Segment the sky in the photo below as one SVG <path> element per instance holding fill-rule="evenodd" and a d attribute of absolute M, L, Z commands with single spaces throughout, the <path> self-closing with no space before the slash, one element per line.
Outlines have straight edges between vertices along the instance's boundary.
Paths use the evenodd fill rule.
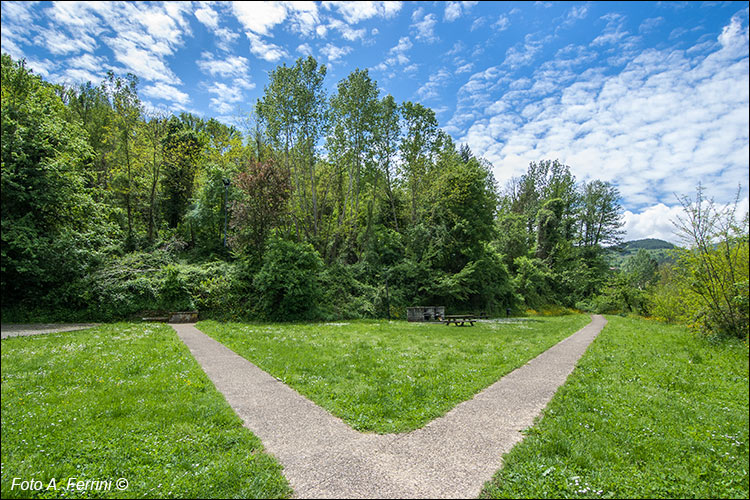
<path fill-rule="evenodd" d="M 49 82 L 61 83 L 100 82 L 109 69 L 122 76 L 130 71 L 139 77 L 139 93 L 146 108 L 186 111 L 241 126 L 268 83 L 268 74 L 282 64 L 293 65 L 297 58 L 311 55 L 327 67 L 326 86 L 330 96 L 338 83 L 356 69 L 367 69 L 384 95 L 392 94 L 398 102 L 416 101 L 435 110 L 440 126 L 459 144 L 468 144 L 475 154 L 490 161 L 499 187 L 526 172 L 529 162 L 555 158 L 569 166 L 578 181 L 611 181 L 620 191 L 627 240 L 651 237 L 680 242 L 671 221 L 682 211 L 677 196 L 693 197 L 699 181 L 716 204 L 732 203 L 740 189 L 740 211 L 748 208 L 750 81 L 747 2 L 131 2 L 36 2 L 2 1 L 2 51 L 20 59 Z"/>

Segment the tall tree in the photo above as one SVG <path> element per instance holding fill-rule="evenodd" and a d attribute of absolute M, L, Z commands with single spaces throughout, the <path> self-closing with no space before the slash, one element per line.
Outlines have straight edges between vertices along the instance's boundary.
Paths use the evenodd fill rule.
<path fill-rule="evenodd" d="M 124 199 L 127 221 L 127 245 L 132 248 L 134 241 L 134 210 L 136 202 L 137 192 L 136 180 L 141 178 L 135 174 L 137 169 L 135 147 L 136 136 L 135 132 L 141 115 L 141 102 L 137 93 L 138 78 L 133 74 L 127 74 L 125 78 L 115 76 L 110 70 L 104 83 L 114 112 L 111 138 L 116 152 L 118 179 L 116 190 Z"/>
<path fill-rule="evenodd" d="M 163 212 L 169 228 L 177 228 L 182 221 L 188 207 L 193 194 L 195 176 L 202 149 L 202 138 L 194 129 L 184 122 L 172 116 L 166 124 L 166 132 L 164 138 L 164 175 L 162 179 L 164 196 L 163 203 Z"/>
<path fill-rule="evenodd" d="M 394 184 L 397 174 L 397 168 L 396 159 L 398 152 L 401 132 L 400 128 L 398 107 L 393 96 L 389 94 L 382 99 L 376 109 L 374 139 L 374 152 L 378 168 L 385 179 L 385 191 L 389 204 L 395 231 L 399 231 L 398 216 L 395 205 Z"/>
<path fill-rule="evenodd" d="M 580 221 L 580 242 L 585 247 L 592 247 L 616 244 L 622 240 L 622 208 L 619 201 L 620 197 L 619 190 L 611 183 L 598 180 L 594 180 L 583 184 L 579 217 Z"/>
<path fill-rule="evenodd" d="M 407 101 L 401 105 L 401 113 L 404 131 L 400 147 L 403 162 L 402 168 L 411 198 L 411 223 L 416 223 L 418 219 L 418 207 L 420 203 L 423 189 L 422 183 L 426 182 L 426 176 L 432 159 L 431 155 L 437 138 L 437 121 L 434 111 L 417 103 Z"/>
<path fill-rule="evenodd" d="M 287 171 L 294 186 L 293 197 L 295 208 L 291 211 L 298 239 L 304 232 L 316 237 L 319 230 L 319 212 L 317 196 L 316 155 L 316 148 L 319 138 L 323 135 L 327 118 L 327 101 L 323 85 L 326 69 L 323 65 L 319 66 L 315 58 L 298 59 L 293 67 L 281 66 L 272 71 L 263 96 L 258 102 L 256 108 L 259 120 L 263 123 L 267 137 L 275 150 L 281 152 L 281 163 Z"/>
<path fill-rule="evenodd" d="M 0 189 L 2 221 L 1 241 L 2 259 L 2 294 L 4 307 L 28 298 L 34 300 L 33 306 L 40 306 L 39 299 L 85 275 L 95 260 L 95 251 L 109 240 L 113 230 L 105 223 L 110 211 L 100 203 L 91 168 L 93 154 L 78 120 L 70 121 L 56 89 L 26 68 L 25 63 L 12 60 L 7 54 L 2 54 L 1 99 L 1 184 Z M 59 300 L 64 301 L 69 297 L 59 294 Z"/>
<path fill-rule="evenodd" d="M 147 149 L 147 162 L 150 175 L 149 198 L 147 212 L 147 237 L 149 242 L 153 242 L 156 236 L 158 222 L 157 213 L 158 189 L 161 180 L 162 172 L 162 167 L 164 160 L 164 136 L 166 132 L 166 126 L 167 120 L 163 115 L 154 112 L 147 116 L 145 121 L 142 124 L 142 131 Z"/>
<path fill-rule="evenodd" d="M 346 219 L 350 219 L 355 229 L 363 183 L 363 173 L 371 174 L 373 140 L 379 93 L 376 83 L 371 79 L 367 70 L 356 69 L 337 85 L 337 92 L 331 97 L 331 103 L 333 118 L 331 133 L 328 138 L 328 147 L 341 175 L 347 173 L 348 185 L 344 198 L 344 205 L 339 215 L 339 226 Z"/>

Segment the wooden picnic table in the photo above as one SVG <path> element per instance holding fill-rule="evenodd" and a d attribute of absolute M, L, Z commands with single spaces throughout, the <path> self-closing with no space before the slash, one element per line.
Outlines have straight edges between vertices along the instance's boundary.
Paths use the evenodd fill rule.
<path fill-rule="evenodd" d="M 476 315 L 470 314 L 472 315 L 446 315 L 444 318 L 444 322 L 447 326 L 453 323 L 457 326 L 465 326 L 465 323 L 469 323 L 471 327 L 474 326 L 474 322 L 478 319 Z"/>

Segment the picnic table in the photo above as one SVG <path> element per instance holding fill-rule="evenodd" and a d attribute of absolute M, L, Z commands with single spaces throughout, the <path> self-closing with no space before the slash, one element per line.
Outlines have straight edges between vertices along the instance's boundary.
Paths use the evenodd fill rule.
<path fill-rule="evenodd" d="M 474 326 L 474 322 L 479 318 L 475 315 L 471 314 L 472 315 L 446 315 L 444 318 L 444 322 L 447 326 L 453 323 L 457 326 L 465 326 L 465 323 L 469 323 L 471 327 Z"/>

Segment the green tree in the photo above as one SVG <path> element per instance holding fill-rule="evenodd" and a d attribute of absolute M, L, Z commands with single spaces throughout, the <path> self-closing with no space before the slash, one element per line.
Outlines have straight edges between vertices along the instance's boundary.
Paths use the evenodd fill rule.
<path fill-rule="evenodd" d="M 583 188 L 580 216 L 580 236 L 581 244 L 588 247 L 619 244 L 622 239 L 622 208 L 619 202 L 620 195 L 618 190 L 612 183 L 594 180 L 588 183 L 584 183 Z"/>
<path fill-rule="evenodd" d="M 400 138 L 399 114 L 397 105 L 393 96 L 389 94 L 380 101 L 376 111 L 374 137 L 374 152 L 378 169 L 385 180 L 385 193 L 389 204 L 393 229 L 399 231 L 398 216 L 394 191 L 394 185 L 397 175 L 396 157 L 398 153 Z"/>
<path fill-rule="evenodd" d="M 112 141 L 115 158 L 113 165 L 113 178 L 112 183 L 116 192 L 123 200 L 126 212 L 127 232 L 126 246 L 132 249 L 134 244 L 134 221 L 137 209 L 139 185 L 142 180 L 136 154 L 136 131 L 141 115 L 141 103 L 137 93 L 138 78 L 134 75 L 129 73 L 125 78 L 115 76 L 113 72 L 109 70 L 104 86 L 111 102 L 113 111 L 110 140 Z"/>
<path fill-rule="evenodd" d="M 69 292 L 97 261 L 99 249 L 110 242 L 115 230 L 107 224 L 108 209 L 100 203 L 92 167 L 93 155 L 85 132 L 76 121 L 67 121 L 68 114 L 56 89 L 26 68 L 25 63 L 12 60 L 7 54 L 2 54 L 2 141 L 1 193 L 2 227 L 2 294 L 4 307 L 31 299 L 36 307 L 40 305 L 39 299 L 56 294 L 57 305 L 74 304 L 75 297 L 59 291 L 65 286 Z"/>
<path fill-rule="evenodd" d="M 177 228 L 182 221 L 189 207 L 193 194 L 195 177 L 203 148 L 202 139 L 197 131 L 184 121 L 172 116 L 166 124 L 166 130 L 163 141 L 164 147 L 164 174 L 162 178 L 163 188 L 163 212 L 169 228 Z"/>
<path fill-rule="evenodd" d="M 410 194 L 411 204 L 411 219 L 412 225 L 418 221 L 418 207 L 421 206 L 422 194 L 425 189 L 424 185 L 427 181 L 427 174 L 430 169 L 435 143 L 437 139 L 438 124 L 434 111 L 417 103 L 406 101 L 400 108 L 403 125 L 403 133 L 400 148 L 402 160 L 402 172 Z"/>
<path fill-rule="evenodd" d="M 695 323 L 705 329 L 721 334 L 748 339 L 748 214 L 739 222 L 737 218 L 738 193 L 734 203 L 725 207 L 717 206 L 712 199 L 705 199 L 703 187 L 699 184 L 694 201 L 685 196 L 678 198 L 684 210 L 674 223 L 689 248 L 678 254 L 678 263 L 689 280 L 690 288 L 697 298 L 697 305 L 692 312 Z"/>
<path fill-rule="evenodd" d="M 268 249 L 263 258 L 263 266 L 255 277 L 253 282 L 259 296 L 258 304 L 261 312 L 266 318 L 277 321 L 284 321 L 308 319 L 315 319 L 319 314 L 318 305 L 322 296 L 322 292 L 319 281 L 319 274 L 322 268 L 322 261 L 313 247 L 307 243 L 297 243 L 273 237 L 269 242 Z"/>
<path fill-rule="evenodd" d="M 345 221 L 350 221 L 352 230 L 356 230 L 361 193 L 365 184 L 363 174 L 368 179 L 372 179 L 373 148 L 379 92 L 376 83 L 371 79 L 367 70 L 356 69 L 337 85 L 337 92 L 331 97 L 332 127 L 327 143 L 333 162 L 337 165 L 339 174 L 339 189 L 343 190 L 344 173 L 348 182 L 339 214 L 339 226 L 343 226 Z"/>
<path fill-rule="evenodd" d="M 263 123 L 268 138 L 275 151 L 280 152 L 280 164 L 286 169 L 294 187 L 291 199 L 295 205 L 290 212 L 298 240 L 304 235 L 316 239 L 319 231 L 320 219 L 316 167 L 317 161 L 316 148 L 320 137 L 324 134 L 328 118 L 328 104 L 323 86 L 327 67 L 318 64 L 314 58 L 298 59 L 293 67 L 280 66 L 269 74 L 269 83 L 265 88 L 263 97 L 259 99 L 256 107 L 259 120 Z"/>

